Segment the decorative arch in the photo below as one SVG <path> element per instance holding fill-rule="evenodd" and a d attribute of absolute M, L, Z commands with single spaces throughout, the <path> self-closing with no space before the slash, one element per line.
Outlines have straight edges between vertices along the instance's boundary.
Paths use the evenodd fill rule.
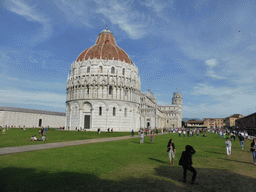
<path fill-rule="evenodd" d="M 90 113 L 92 109 L 92 104 L 89 102 L 84 102 L 82 105 L 82 111 L 88 113 Z"/>
<path fill-rule="evenodd" d="M 103 67 L 101 66 L 99 66 L 99 73 L 103 73 Z"/>

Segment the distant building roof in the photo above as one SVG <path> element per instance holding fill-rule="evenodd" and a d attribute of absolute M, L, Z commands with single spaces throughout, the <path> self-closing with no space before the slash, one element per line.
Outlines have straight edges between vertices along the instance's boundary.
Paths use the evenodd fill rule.
<path fill-rule="evenodd" d="M 0 111 L 6 111 L 19 112 L 28 113 L 43 114 L 51 115 L 62 116 L 66 116 L 66 113 L 58 112 L 49 111 L 37 110 L 33 109 L 21 108 L 9 107 L 3 106 L 5 107 L 0 107 Z"/>
<path fill-rule="evenodd" d="M 225 117 L 228 118 L 240 118 L 245 117 L 243 115 L 239 114 L 234 114 L 229 117 Z"/>
<path fill-rule="evenodd" d="M 187 121 L 187 125 L 188 124 L 194 123 L 192 124 L 199 123 L 204 123 L 204 121 L 202 120 L 196 121 L 192 120 L 188 120 L 190 121 Z"/>

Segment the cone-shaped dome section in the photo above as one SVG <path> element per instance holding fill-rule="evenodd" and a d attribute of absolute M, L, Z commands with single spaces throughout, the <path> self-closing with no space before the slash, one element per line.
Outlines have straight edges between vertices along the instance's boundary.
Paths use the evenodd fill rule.
<path fill-rule="evenodd" d="M 87 49 L 81 53 L 78 57 L 76 61 L 81 61 L 91 59 L 97 58 L 95 59 L 112 60 L 117 60 L 124 61 L 127 63 L 132 64 L 132 62 L 126 52 L 117 46 L 114 35 L 107 28 L 105 29 L 99 34 L 97 39 L 95 45 Z"/>

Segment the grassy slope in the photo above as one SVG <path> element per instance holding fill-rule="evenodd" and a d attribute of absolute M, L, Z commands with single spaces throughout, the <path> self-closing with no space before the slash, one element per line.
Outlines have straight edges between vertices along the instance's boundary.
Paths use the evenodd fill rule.
<path fill-rule="evenodd" d="M 10 147 L 17 146 L 32 145 L 45 143 L 49 143 L 67 141 L 77 140 L 92 139 L 98 138 L 115 137 L 120 136 L 131 135 L 131 133 L 127 132 L 112 132 L 114 133 L 101 132 L 101 134 L 97 134 L 97 132 L 92 132 L 64 131 L 52 129 L 48 130 L 46 135 L 47 141 L 45 142 L 37 141 L 33 142 L 29 140 L 32 135 L 37 135 L 37 138 L 42 138 L 39 134 L 39 129 L 28 129 L 24 130 L 16 129 L 9 129 L 11 130 L 7 130 L 6 135 L 2 135 L 0 132 L 0 148 L 3 147 Z"/>
<path fill-rule="evenodd" d="M 0 190 L 13 191 L 121 191 L 226 191 L 254 191 L 256 186 L 256 166 L 252 164 L 252 155 L 249 151 L 250 142 L 246 141 L 244 150 L 240 149 L 239 141 L 233 142 L 232 152 L 232 156 L 227 156 L 223 138 L 221 141 L 218 136 L 214 134 L 209 134 L 207 138 L 198 137 L 186 138 L 171 134 L 171 136 L 174 140 L 177 152 L 175 162 L 175 166 L 170 167 L 166 147 L 167 143 L 170 138 L 170 135 L 160 135 L 155 137 L 155 143 L 151 144 L 147 136 L 144 144 L 139 144 L 139 138 L 114 142 L 100 143 L 45 150 L 0 156 L 1 179 L 0 184 Z M 194 166 L 198 173 L 197 180 L 200 185 L 192 186 L 179 181 L 182 177 L 182 168 L 177 164 L 182 152 L 187 144 L 194 146 L 196 153 L 193 157 Z M 188 171 L 188 180 L 192 174 Z"/>

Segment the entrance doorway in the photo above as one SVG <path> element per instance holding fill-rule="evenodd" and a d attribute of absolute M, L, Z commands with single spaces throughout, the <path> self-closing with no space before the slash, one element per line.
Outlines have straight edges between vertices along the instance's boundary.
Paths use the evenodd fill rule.
<path fill-rule="evenodd" d="M 39 127 L 43 126 L 42 125 L 42 119 L 39 119 Z"/>
<path fill-rule="evenodd" d="M 147 122 L 147 128 L 151 127 L 150 126 L 150 122 Z"/>
<path fill-rule="evenodd" d="M 85 115 L 84 118 L 84 128 L 86 129 L 90 129 L 90 115 Z"/>

